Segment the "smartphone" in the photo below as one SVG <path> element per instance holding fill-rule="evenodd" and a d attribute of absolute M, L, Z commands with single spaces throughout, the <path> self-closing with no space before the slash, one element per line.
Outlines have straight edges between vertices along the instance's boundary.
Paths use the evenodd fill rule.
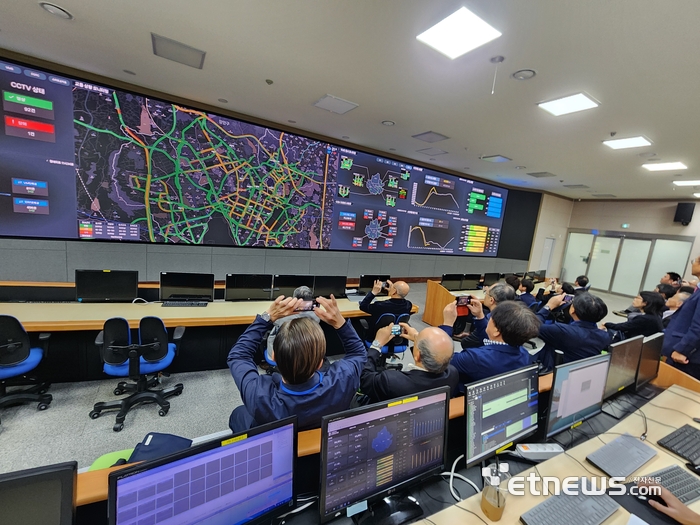
<path fill-rule="evenodd" d="M 574 299 L 574 295 L 572 294 L 565 294 L 563 303 L 564 302 L 567 303 L 572 301 Z"/>
<path fill-rule="evenodd" d="M 462 296 L 458 296 L 456 300 L 457 307 L 458 306 L 466 306 L 470 304 L 471 302 L 471 295 L 464 295 Z"/>
<path fill-rule="evenodd" d="M 402 327 L 398 324 L 394 324 L 391 328 L 391 333 L 393 336 L 397 336 L 401 335 L 402 331 Z"/>
<path fill-rule="evenodd" d="M 315 308 L 318 307 L 318 303 L 316 301 L 312 300 L 308 300 L 300 303 L 295 310 L 296 311 L 311 311 Z"/>

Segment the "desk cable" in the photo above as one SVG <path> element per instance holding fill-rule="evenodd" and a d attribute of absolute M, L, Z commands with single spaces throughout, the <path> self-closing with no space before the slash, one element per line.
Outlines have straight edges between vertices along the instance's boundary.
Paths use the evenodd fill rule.
<path fill-rule="evenodd" d="M 456 507 L 477 517 L 482 522 L 486 525 L 488 525 L 488 523 L 476 513 L 457 504 L 455 504 Z"/>
<path fill-rule="evenodd" d="M 477 494 L 481 491 L 476 484 L 464 476 L 460 474 L 455 473 L 456 466 L 461 459 L 465 457 L 464 455 L 461 455 L 455 459 L 455 460 L 450 471 L 441 473 L 441 477 L 442 476 L 450 475 L 449 481 L 450 491 L 453 497 L 457 501 L 461 501 L 461 499 L 455 491 L 453 484 L 454 478 L 460 479 L 468 484 L 473 487 Z"/>
<path fill-rule="evenodd" d="M 700 401 L 696 399 L 691 398 L 691 397 L 680 394 L 670 389 L 665 390 L 665 391 L 686 399 L 692 401 L 697 404 L 700 404 Z"/>
<path fill-rule="evenodd" d="M 151 302 L 139 297 L 136 298 L 132 300 L 132 304 L 137 304 L 142 303 L 147 304 L 151 304 Z"/>

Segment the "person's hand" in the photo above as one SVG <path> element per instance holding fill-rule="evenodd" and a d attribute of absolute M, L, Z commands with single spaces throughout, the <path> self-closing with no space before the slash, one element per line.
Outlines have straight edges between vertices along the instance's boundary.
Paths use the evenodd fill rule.
<path fill-rule="evenodd" d="M 649 505 L 658 511 L 670 517 L 683 525 L 700 525 L 700 515 L 692 511 L 667 489 L 663 487 L 659 487 L 661 491 L 660 495 L 666 504 L 665 505 L 653 500 L 648 500 Z M 651 483 L 643 482 L 639 482 L 637 486 L 645 486 L 650 487 L 658 485 Z"/>
<path fill-rule="evenodd" d="M 406 323 L 398 323 L 402 328 L 402 334 L 400 334 L 402 338 L 415 342 L 415 337 L 419 334 L 418 330 L 410 326 Z"/>
<path fill-rule="evenodd" d="M 452 301 L 445 306 L 443 310 L 443 325 L 449 326 L 453 326 L 458 316 L 456 302 Z"/>
<path fill-rule="evenodd" d="M 378 295 L 381 291 L 383 287 L 383 282 L 379 280 L 375 280 L 372 290 L 373 295 Z"/>
<path fill-rule="evenodd" d="M 564 303 L 565 295 L 563 294 L 561 295 L 556 295 L 552 297 L 548 300 L 547 305 L 548 306 L 550 310 L 554 310 L 556 308 L 560 306 Z"/>
<path fill-rule="evenodd" d="M 275 300 L 270 306 L 267 311 L 270 316 L 270 321 L 274 322 L 279 319 L 293 314 L 297 307 L 303 300 L 292 297 L 286 298 L 282 295 L 275 299 Z"/>
<path fill-rule="evenodd" d="M 390 333 L 393 325 L 388 325 L 377 330 L 375 337 L 375 340 L 379 342 L 382 347 L 386 345 L 394 336 Z"/>
<path fill-rule="evenodd" d="M 599 324 L 598 327 L 600 330 L 607 331 L 607 327 L 602 324 Z"/>
<path fill-rule="evenodd" d="M 329 300 L 324 297 L 318 297 L 317 302 L 324 308 L 316 308 L 315 311 L 316 315 L 322 320 L 337 330 L 345 324 L 345 320 L 342 315 L 337 305 L 337 301 L 332 293 Z"/>
<path fill-rule="evenodd" d="M 674 362 L 682 364 L 688 364 L 689 362 L 686 356 L 676 351 L 672 351 L 671 358 Z"/>
<path fill-rule="evenodd" d="M 480 300 L 473 298 L 469 305 L 466 305 L 474 317 L 476 319 L 480 319 L 484 318 L 483 306 Z"/>

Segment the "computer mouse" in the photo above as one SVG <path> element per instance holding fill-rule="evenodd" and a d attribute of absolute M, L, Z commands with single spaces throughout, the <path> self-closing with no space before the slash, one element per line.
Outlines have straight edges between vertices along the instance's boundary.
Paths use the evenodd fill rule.
<path fill-rule="evenodd" d="M 694 422 L 699 423 L 700 423 L 700 417 L 694 417 L 692 418 Z"/>
<path fill-rule="evenodd" d="M 642 501 L 646 502 L 647 504 L 651 501 L 655 501 L 661 505 L 666 506 L 668 505 L 666 503 L 660 495 L 650 494 L 649 494 L 644 496 L 642 495 L 638 495 L 637 498 Z"/>

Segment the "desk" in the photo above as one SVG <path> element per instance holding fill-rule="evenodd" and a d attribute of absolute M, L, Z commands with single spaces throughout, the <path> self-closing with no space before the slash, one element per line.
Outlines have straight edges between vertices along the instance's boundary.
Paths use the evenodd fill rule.
<path fill-rule="evenodd" d="M 642 476 L 677 463 L 685 469 L 685 461 L 657 446 L 655 442 L 670 433 L 672 429 L 650 420 L 656 420 L 677 427 L 688 424 L 700 427 L 697 423 L 692 422 L 691 415 L 700 413 L 700 382 L 689 377 L 692 381 L 687 383 L 695 388 L 689 389 L 674 384 L 650 402 L 655 406 L 646 403 L 642 408 L 648 419 L 648 438 L 645 442 L 657 451 L 657 455 L 631 476 Z M 427 518 L 436 525 L 450 525 L 456 522 L 479 522 L 459 507 L 460 506 L 471 511 L 490 523 L 480 509 L 481 494 L 477 494 Z M 538 470 L 542 476 L 553 476 L 561 478 L 568 476 L 592 476 L 573 459 L 564 455 L 560 455 L 538 465 Z M 508 524 L 520 523 L 519 519 L 520 515 L 543 501 L 547 497 L 527 495 L 517 497 L 509 496 L 503 516 L 499 523 Z M 607 443 L 618 437 L 615 433 L 628 432 L 639 437 L 644 431 L 644 422 L 642 416 L 631 414 L 605 433 L 600 434 L 600 438 Z M 566 452 L 585 465 L 591 471 L 603 477 L 603 473 L 584 460 L 586 456 L 604 445 L 596 436 Z M 626 525 L 630 514 L 623 508 L 621 508 L 606 521 L 604 525 Z M 679 377 L 672 373 L 673 369 L 662 362 L 662 368 L 667 367 L 663 372 L 667 379 L 671 377 Z M 696 512 L 700 512 L 700 500 L 689 506 Z M 697 404 L 678 396 L 674 392 L 697 400 Z M 534 468 L 522 472 L 517 476 L 526 476 Z M 688 415 L 663 408 L 672 408 Z"/>

